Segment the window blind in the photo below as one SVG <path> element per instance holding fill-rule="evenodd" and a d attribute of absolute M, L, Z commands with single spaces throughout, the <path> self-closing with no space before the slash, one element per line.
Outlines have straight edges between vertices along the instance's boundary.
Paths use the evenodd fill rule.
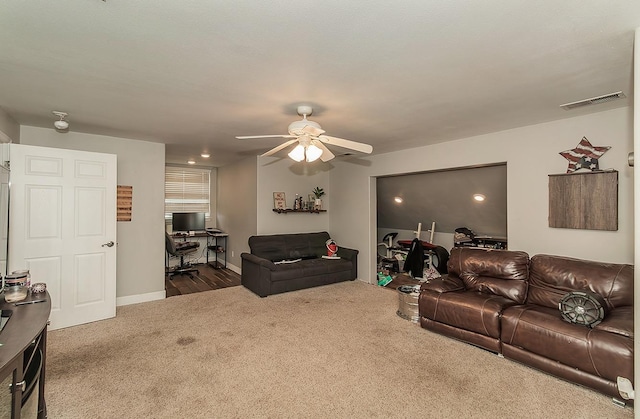
<path fill-rule="evenodd" d="M 172 212 L 204 212 L 207 220 L 210 219 L 210 170 L 205 169 L 189 168 L 166 166 L 165 171 L 165 218 L 170 220 Z"/>

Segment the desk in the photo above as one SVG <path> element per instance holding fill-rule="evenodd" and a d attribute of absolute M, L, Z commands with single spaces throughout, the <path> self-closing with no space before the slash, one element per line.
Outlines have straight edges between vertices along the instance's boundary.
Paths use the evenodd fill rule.
<path fill-rule="evenodd" d="M 0 296 L 0 309 L 12 311 L 11 316 L 0 335 L 0 381 L 11 384 L 12 392 L 0 391 L 0 409 L 8 409 L 7 402 L 10 403 L 11 418 L 20 418 L 22 411 L 23 386 L 18 384 L 29 378 L 30 372 L 35 374 L 29 381 L 25 383 L 26 394 L 33 393 L 25 402 L 25 408 L 32 403 L 32 397 L 37 397 L 37 418 L 46 418 L 45 387 L 46 346 L 47 326 L 51 308 L 50 295 L 46 292 L 39 294 L 32 294 L 24 301 L 46 299 L 46 302 L 16 306 L 5 301 L 4 295 Z"/>

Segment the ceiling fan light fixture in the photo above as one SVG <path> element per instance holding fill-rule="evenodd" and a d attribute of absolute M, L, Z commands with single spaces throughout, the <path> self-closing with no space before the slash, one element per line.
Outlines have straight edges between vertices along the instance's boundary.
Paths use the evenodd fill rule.
<path fill-rule="evenodd" d="M 295 121 L 289 125 L 288 130 L 289 134 L 299 136 L 307 134 L 302 130 L 307 126 L 313 127 L 321 131 L 321 126 L 317 122 L 308 120 L 306 116 L 301 120 Z"/>
<path fill-rule="evenodd" d="M 297 162 L 299 162 L 305 159 L 305 148 L 300 144 L 298 144 L 288 155 L 290 158 Z"/>
<path fill-rule="evenodd" d="M 318 147 L 312 144 L 306 148 L 306 161 L 308 162 L 312 162 L 318 159 L 322 155 L 323 151 Z"/>
<path fill-rule="evenodd" d="M 262 157 L 267 157 L 286 149 L 297 142 L 299 144 L 287 155 L 292 159 L 297 162 L 305 161 L 312 162 L 320 158 L 324 163 L 336 157 L 330 150 L 327 145 L 340 147 L 361 152 L 359 153 L 371 154 L 374 148 L 370 145 L 336 137 L 328 136 L 318 123 L 307 119 L 313 110 L 311 106 L 302 105 L 298 107 L 298 114 L 302 116 L 302 120 L 295 121 L 288 126 L 288 134 L 239 136 L 235 138 L 242 140 L 262 138 L 281 138 L 288 139 L 281 144 L 271 149 L 260 155 Z"/>

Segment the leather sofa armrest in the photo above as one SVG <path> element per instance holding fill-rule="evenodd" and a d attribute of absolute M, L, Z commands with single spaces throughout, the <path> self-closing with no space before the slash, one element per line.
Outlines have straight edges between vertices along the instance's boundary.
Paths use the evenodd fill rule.
<path fill-rule="evenodd" d="M 241 258 L 248 262 L 254 263 L 254 264 L 258 265 L 263 266 L 270 270 L 275 270 L 276 266 L 273 262 L 263 258 L 261 258 L 257 256 L 250 253 L 243 252 L 241 255 Z"/>
<path fill-rule="evenodd" d="M 445 275 L 441 277 L 421 285 L 421 291 L 429 291 L 437 293 L 442 293 L 458 291 L 465 289 L 464 285 L 461 279 L 456 277 L 452 277 Z"/>
<path fill-rule="evenodd" d="M 342 258 L 348 260 L 352 262 L 351 277 L 352 280 L 357 278 L 357 256 L 359 252 L 358 250 L 349 248 L 339 247 L 338 250 L 337 255 Z"/>

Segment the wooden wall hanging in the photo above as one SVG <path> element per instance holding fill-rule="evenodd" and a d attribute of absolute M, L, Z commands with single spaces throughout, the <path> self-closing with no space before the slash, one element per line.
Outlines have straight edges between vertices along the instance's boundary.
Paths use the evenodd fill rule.
<path fill-rule="evenodd" d="M 568 174 L 549 175 L 549 227 L 561 228 L 618 231 L 618 172 L 612 169 L 611 171 L 575 172 Z"/>
<path fill-rule="evenodd" d="M 127 186 L 117 185 L 117 221 L 131 221 L 132 217 L 132 186 Z"/>

